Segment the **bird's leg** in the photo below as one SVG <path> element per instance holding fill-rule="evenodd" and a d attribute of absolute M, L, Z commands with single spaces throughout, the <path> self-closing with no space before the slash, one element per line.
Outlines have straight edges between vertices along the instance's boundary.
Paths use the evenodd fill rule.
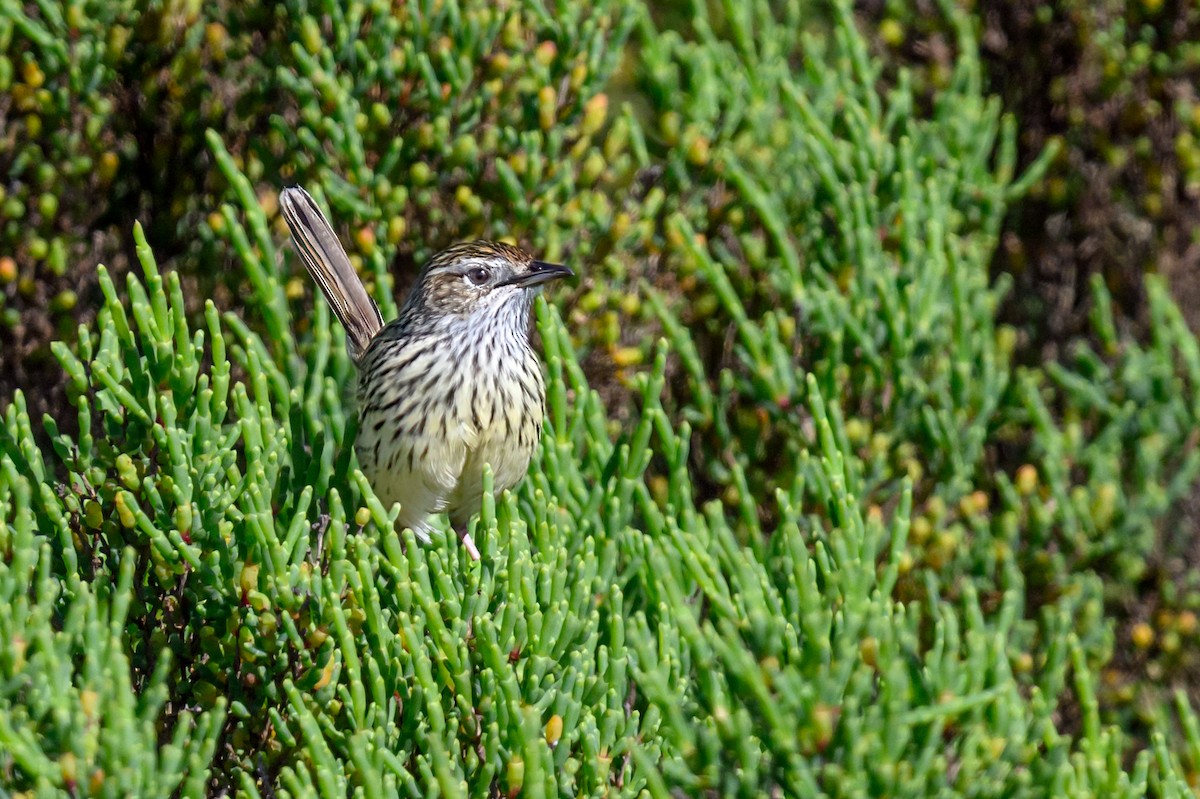
<path fill-rule="evenodd" d="M 472 538 L 468 529 L 468 524 L 465 522 L 453 525 L 456 533 L 472 559 L 476 561 L 480 560 L 480 553 Z"/>

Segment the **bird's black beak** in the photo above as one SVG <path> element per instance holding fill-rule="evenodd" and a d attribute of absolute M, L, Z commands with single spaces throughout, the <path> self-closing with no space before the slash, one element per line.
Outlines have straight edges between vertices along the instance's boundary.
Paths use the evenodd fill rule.
<path fill-rule="evenodd" d="M 528 271 L 513 276 L 503 281 L 500 285 L 512 285 L 524 288 L 530 288 L 550 281 L 574 276 L 574 272 L 566 266 L 536 260 L 531 262 Z"/>

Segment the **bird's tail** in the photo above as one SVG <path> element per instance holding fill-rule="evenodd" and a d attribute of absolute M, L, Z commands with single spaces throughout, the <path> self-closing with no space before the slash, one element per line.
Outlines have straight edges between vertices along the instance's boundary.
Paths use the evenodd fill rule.
<path fill-rule="evenodd" d="M 367 292 L 328 221 L 309 194 L 298 186 L 284 189 L 279 198 L 284 217 L 291 231 L 296 248 L 307 269 L 317 283 L 348 334 L 347 348 L 352 359 L 356 361 L 383 325 L 383 319 L 377 305 Z"/>

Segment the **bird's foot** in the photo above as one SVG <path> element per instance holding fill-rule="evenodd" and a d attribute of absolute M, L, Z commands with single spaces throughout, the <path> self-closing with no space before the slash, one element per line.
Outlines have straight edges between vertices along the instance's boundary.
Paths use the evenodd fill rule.
<path fill-rule="evenodd" d="M 462 543 L 466 549 L 472 560 L 476 561 L 480 560 L 480 553 L 470 534 L 466 525 L 464 525 L 460 528 L 456 526 L 455 530 Z"/>

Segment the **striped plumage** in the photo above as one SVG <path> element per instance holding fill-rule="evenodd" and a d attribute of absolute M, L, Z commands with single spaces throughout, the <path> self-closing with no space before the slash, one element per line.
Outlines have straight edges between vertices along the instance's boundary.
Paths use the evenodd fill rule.
<path fill-rule="evenodd" d="M 447 512 L 461 537 L 469 518 L 481 505 L 483 464 L 491 464 L 496 492 L 513 487 L 523 478 L 539 439 L 544 415 L 544 385 L 539 361 L 529 342 L 530 308 L 541 283 L 572 274 L 567 268 L 534 260 L 528 253 L 506 244 L 481 241 L 454 245 L 435 256 L 422 270 L 397 319 L 385 325 L 319 209 L 301 188 L 288 188 L 281 195 L 281 206 L 303 260 L 347 330 L 347 346 L 359 369 L 358 390 L 359 431 L 355 446 L 360 466 L 383 503 L 401 502 L 399 523 L 427 541 L 430 515 Z"/>

